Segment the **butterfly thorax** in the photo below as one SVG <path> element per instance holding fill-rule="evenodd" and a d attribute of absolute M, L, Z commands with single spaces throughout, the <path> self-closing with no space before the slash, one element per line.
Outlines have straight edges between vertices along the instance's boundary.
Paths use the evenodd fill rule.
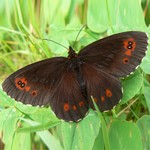
<path fill-rule="evenodd" d="M 68 59 L 68 64 L 69 68 L 73 68 L 75 70 L 81 70 L 79 69 L 81 64 L 82 64 L 82 60 L 81 62 L 79 55 L 78 57 L 78 53 L 77 55 L 76 53 L 71 46 L 69 46 Z"/>
<path fill-rule="evenodd" d="M 76 53 L 70 45 L 69 47 L 68 58 L 70 59 L 78 57 L 77 56 L 77 54 Z"/>

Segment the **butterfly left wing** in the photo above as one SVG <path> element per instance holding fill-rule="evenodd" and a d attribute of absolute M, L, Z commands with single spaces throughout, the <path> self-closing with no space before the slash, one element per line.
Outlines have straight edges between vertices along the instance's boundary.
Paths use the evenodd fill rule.
<path fill-rule="evenodd" d="M 107 72 L 119 77 L 123 77 L 129 74 L 135 70 L 135 69 L 140 63 L 142 59 L 145 55 L 145 51 L 147 50 L 148 40 L 146 33 L 137 31 L 128 31 L 130 32 L 125 32 L 106 37 L 106 38 L 101 39 L 83 48 L 79 53 L 80 58 L 85 62 L 96 65 L 97 66 L 101 69 Z"/>

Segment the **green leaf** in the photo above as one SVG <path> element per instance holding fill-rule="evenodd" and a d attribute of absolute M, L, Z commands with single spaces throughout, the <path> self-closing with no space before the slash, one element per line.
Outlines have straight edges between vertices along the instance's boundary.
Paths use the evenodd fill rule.
<path fill-rule="evenodd" d="M 58 150 L 56 149 L 61 150 L 62 148 L 62 147 L 60 143 L 60 141 L 58 141 L 58 139 L 51 134 L 48 130 L 44 130 L 48 128 L 47 127 L 49 125 L 49 128 L 51 125 L 51 127 L 56 125 L 58 123 L 51 124 L 53 123 L 49 124 L 48 123 L 46 127 L 46 125 L 45 126 L 43 125 L 39 125 L 39 123 L 31 120 L 23 119 L 21 120 L 23 120 L 32 126 L 32 127 L 20 129 L 20 131 L 19 130 L 18 128 L 18 132 L 22 132 L 23 131 L 24 133 L 26 129 L 26 132 L 31 132 L 35 131 L 34 128 L 38 130 L 35 130 L 39 132 L 36 132 L 37 134 L 49 149 L 54 149 Z M 39 131 L 40 129 L 44 129 L 43 131 Z"/>
<path fill-rule="evenodd" d="M 89 0 L 89 3 L 87 13 L 87 24 L 88 26 L 92 31 L 100 33 L 106 31 L 109 25 L 108 14 L 107 9 L 107 5 L 106 0 Z"/>
<path fill-rule="evenodd" d="M 0 86 L 0 105 L 3 106 L 13 106 L 14 105 L 15 101 L 6 94 L 1 88 Z"/>
<path fill-rule="evenodd" d="M 144 87 L 144 94 L 146 101 L 149 112 L 150 112 L 150 87 Z"/>
<path fill-rule="evenodd" d="M 142 69 L 145 73 L 150 74 L 150 66 L 149 68 L 150 64 L 150 48 L 148 47 L 147 53 L 145 57 L 142 61 L 141 65 L 140 65 Z M 150 28 L 149 29 L 150 31 Z"/>
<path fill-rule="evenodd" d="M 141 27 L 146 27 L 144 20 L 143 12 L 141 6 L 140 2 L 138 1 L 125 1 L 113 0 L 117 2 L 115 3 L 118 3 L 118 6 L 115 6 L 118 8 L 118 12 L 115 17 L 112 15 L 114 15 L 111 11 L 110 15 L 111 13 L 111 18 L 115 19 L 116 17 L 117 19 L 115 20 L 120 21 L 118 20 L 122 21 L 118 23 L 118 25 L 127 26 L 128 28 L 136 30 Z M 113 7 L 113 5 L 110 6 Z"/>
<path fill-rule="evenodd" d="M 142 1 L 142 6 L 143 10 L 145 13 L 145 21 L 147 26 L 149 26 L 150 22 L 150 2 L 146 0 L 142 0 L 141 3 Z"/>
<path fill-rule="evenodd" d="M 56 122 L 51 122 L 39 124 L 38 122 L 29 120 L 27 119 L 22 118 L 23 121 L 32 125 L 29 127 L 25 127 L 19 128 L 15 131 L 19 132 L 17 133 L 22 132 L 26 132 L 24 133 L 31 132 L 36 132 L 44 130 L 47 130 L 54 127 L 59 124 L 60 124 L 60 121 Z M 35 125 L 36 124 L 38 125 Z"/>
<path fill-rule="evenodd" d="M 121 102 L 121 104 L 124 104 L 125 103 L 132 98 L 138 93 L 142 86 L 143 82 L 143 77 L 139 70 L 135 71 L 137 72 L 133 72 L 135 73 L 125 79 L 125 81 L 123 81 L 123 96 Z"/>
<path fill-rule="evenodd" d="M 18 116 L 17 118 L 16 112 L 14 108 L 10 108 L 6 109 L 0 112 L 0 131 L 3 131 L 3 139 L 2 139 L 4 143 L 5 144 L 6 144 L 5 148 L 7 149 L 11 149 L 11 148 L 13 144 L 13 138 L 15 134 L 16 126 L 17 120 L 18 122 Z"/>
<path fill-rule="evenodd" d="M 93 150 L 101 150 L 105 149 L 104 141 L 103 136 L 102 130 L 100 128 L 99 133 L 94 143 L 94 145 L 92 149 Z M 105 135 L 104 134 L 104 136 L 105 136 Z"/>
<path fill-rule="evenodd" d="M 118 120 L 114 121 L 110 124 L 109 134 L 110 144 L 110 149 L 119 149 L 117 150 L 126 149 L 130 149 L 128 150 L 135 149 L 143 149 L 143 147 L 141 139 L 141 135 L 139 130 L 136 124 L 131 122 L 121 121 L 116 121 Z"/>
<path fill-rule="evenodd" d="M 103 116 L 99 110 L 99 109 L 94 100 L 92 96 L 92 100 L 95 108 L 101 121 L 101 128 L 103 136 L 104 144 L 106 149 L 110 149 L 109 137 L 108 136 L 108 131 L 107 127 L 106 122 L 103 117 Z"/>
<path fill-rule="evenodd" d="M 140 130 L 142 138 L 142 140 L 144 148 L 142 148 L 146 150 L 150 149 L 150 116 L 146 116 L 146 115 L 142 117 L 137 121 L 137 124 Z"/>
<path fill-rule="evenodd" d="M 94 144 L 94 142 L 99 132 L 100 126 L 100 122 L 98 117 L 95 112 L 91 110 L 90 112 L 83 120 L 76 124 L 77 123 L 69 123 L 63 122 L 61 126 L 62 137 L 63 141 L 64 149 L 75 150 L 82 149 L 91 150 Z"/>
<path fill-rule="evenodd" d="M 141 29 L 145 30 L 146 28 L 145 21 L 144 23 L 144 18 L 141 6 L 142 5 L 138 2 L 140 1 L 132 1 L 108 0 L 89 0 L 89 5 L 87 15 L 87 24 L 90 29 L 95 32 L 101 33 L 106 31 L 107 30 L 112 30 L 108 32 L 110 32 L 115 33 L 119 31 L 132 30 L 137 30 Z"/>
<path fill-rule="evenodd" d="M 49 149 L 56 150 L 63 150 L 62 146 L 61 145 L 59 140 L 55 137 L 48 131 L 39 131 L 41 132 L 37 132 L 37 134 L 42 140 Z"/>
<path fill-rule="evenodd" d="M 18 149 L 23 150 L 30 150 L 31 148 L 31 137 L 29 133 L 23 133 L 19 134 L 21 133 L 16 133 L 14 137 L 12 150 L 20 150 Z"/>
<path fill-rule="evenodd" d="M 45 124 L 45 123 L 53 121 L 51 122 L 59 122 L 59 119 L 55 116 L 50 107 L 48 108 L 39 108 L 35 109 L 35 111 L 31 113 L 30 114 L 30 118 L 31 118 L 36 121 L 42 123 L 40 124 Z"/>

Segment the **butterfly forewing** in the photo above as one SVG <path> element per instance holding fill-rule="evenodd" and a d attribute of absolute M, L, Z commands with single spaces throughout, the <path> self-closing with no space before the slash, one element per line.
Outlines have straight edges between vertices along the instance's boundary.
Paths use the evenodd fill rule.
<path fill-rule="evenodd" d="M 123 77 L 129 74 L 135 70 L 135 69 L 140 63 L 145 54 L 146 49 L 147 51 L 148 39 L 146 33 L 137 31 L 129 31 L 131 32 L 118 33 L 120 34 L 113 35 L 97 41 L 89 45 L 84 48 L 79 52 L 79 56 L 83 59 L 83 61 L 96 65 L 101 69 L 109 73 L 119 77 Z"/>
<path fill-rule="evenodd" d="M 25 104 L 30 104 L 35 106 L 39 105 L 39 106 L 48 104 L 52 97 L 56 87 L 62 75 L 62 74 L 66 68 L 66 61 L 67 59 L 63 57 L 57 57 L 55 58 L 49 59 L 38 62 L 27 66 L 17 71 L 11 75 L 3 82 L 2 86 L 4 91 L 13 98 L 18 101 L 20 101 L 24 103 Z"/>

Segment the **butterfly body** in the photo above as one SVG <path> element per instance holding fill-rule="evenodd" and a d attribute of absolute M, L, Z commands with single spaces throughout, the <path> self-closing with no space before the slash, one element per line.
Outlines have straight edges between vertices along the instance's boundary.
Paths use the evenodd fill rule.
<path fill-rule="evenodd" d="M 124 77 L 134 71 L 135 69 L 140 63 L 145 54 L 147 48 L 148 42 L 147 43 L 148 37 L 144 32 L 134 31 L 129 32 L 125 32 L 110 36 L 103 39 L 97 41 L 87 46 L 81 50 L 78 54 L 70 47 L 69 48 L 68 57 L 57 57 L 44 60 L 27 66 L 17 71 L 11 75 L 3 82 L 2 86 L 4 91 L 13 98 L 18 101 L 20 101 L 25 104 L 31 104 L 35 106 L 50 105 L 57 117 L 66 121 L 72 121 L 76 122 L 82 119 L 87 113 L 90 108 L 95 109 L 92 102 L 91 95 L 101 111 L 110 110 L 118 103 L 122 96 L 121 83 L 118 77 Z"/>

